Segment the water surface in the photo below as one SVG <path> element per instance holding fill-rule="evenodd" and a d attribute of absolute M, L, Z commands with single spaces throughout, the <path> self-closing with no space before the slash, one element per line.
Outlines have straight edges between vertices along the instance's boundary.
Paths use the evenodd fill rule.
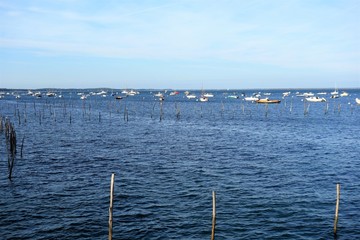
<path fill-rule="evenodd" d="M 43 97 L 39 100 L 24 93 L 19 100 L 8 94 L 0 102 L 0 116 L 9 117 L 15 126 L 19 146 L 24 136 L 23 158 L 18 157 L 11 182 L 7 177 L 7 156 L 3 133 L 0 139 L 1 146 L 0 183 L 0 238 L 8 239 L 106 239 L 108 232 L 108 216 L 110 181 L 111 173 L 115 173 L 115 192 L 113 234 L 113 239 L 209 239 L 211 234 L 212 190 L 217 192 L 217 212 L 216 239 L 332 239 L 336 194 L 336 183 L 341 183 L 341 197 L 337 239 L 360 239 L 360 167 L 359 158 L 360 106 L 355 104 L 355 98 L 360 96 L 360 90 L 352 89 L 349 97 L 331 99 L 328 94 L 326 103 L 306 103 L 294 93 L 282 100 L 282 90 L 272 90 L 271 98 L 281 99 L 281 104 L 265 106 L 227 97 L 235 91 L 212 91 L 216 96 L 205 103 L 186 99 L 182 91 L 178 96 L 168 97 L 161 104 L 149 90 L 140 91 L 139 95 L 118 100 L 108 93 L 107 97 L 91 96 L 81 101 L 76 90 L 61 90 L 62 98 Z M 249 91 L 241 91 L 248 95 L 255 91 Z"/>

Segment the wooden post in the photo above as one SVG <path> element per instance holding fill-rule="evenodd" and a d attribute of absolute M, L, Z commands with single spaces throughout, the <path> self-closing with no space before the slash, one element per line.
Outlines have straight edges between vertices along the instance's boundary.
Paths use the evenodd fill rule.
<path fill-rule="evenodd" d="M 336 205 L 335 213 L 334 228 L 334 235 L 338 234 L 337 233 L 337 229 L 338 217 L 339 206 L 340 196 L 340 185 L 339 182 L 336 186 L 337 190 L 337 194 Z"/>
<path fill-rule="evenodd" d="M 21 147 L 21 159 L 23 156 L 23 148 L 25 136 L 23 136 Z"/>
<path fill-rule="evenodd" d="M 212 225 L 211 240 L 214 240 L 215 236 L 215 232 L 216 216 L 216 194 L 214 190 L 212 193 L 213 200 L 213 204 L 212 219 Z"/>
<path fill-rule="evenodd" d="M 109 215 L 109 240 L 112 240 L 112 231 L 113 215 L 113 203 L 114 187 L 114 179 L 115 175 L 116 174 L 112 173 L 111 178 L 110 194 L 110 198 Z"/>
<path fill-rule="evenodd" d="M 162 121 L 163 117 L 163 113 L 164 115 L 163 110 L 163 101 L 160 101 L 160 121 Z"/>

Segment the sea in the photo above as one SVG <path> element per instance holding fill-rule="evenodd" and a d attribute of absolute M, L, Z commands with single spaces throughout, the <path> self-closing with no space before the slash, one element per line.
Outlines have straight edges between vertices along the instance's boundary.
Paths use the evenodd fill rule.
<path fill-rule="evenodd" d="M 215 239 L 360 239 L 360 106 L 354 100 L 360 97 L 360 89 L 345 89 L 349 96 L 330 98 L 332 89 L 286 89 L 206 90 L 214 95 L 205 102 L 198 101 L 202 90 L 189 91 L 197 95 L 197 99 L 187 99 L 184 91 L 140 89 L 134 96 L 127 96 L 119 89 L 51 89 L 52 95 L 45 89 L 34 90 L 0 89 L 0 116 L 2 122 L 11 121 L 16 132 L 17 150 L 11 180 L 9 176 L 8 162 L 9 156 L 4 130 L 0 131 L 0 239 L 27 239 L 36 240 L 59 239 L 108 239 L 111 174 L 115 174 L 113 201 L 112 239 L 210 239 L 213 215 L 213 192 L 215 193 L 216 211 Z M 280 104 L 261 104 L 245 101 L 243 97 L 256 94 L 271 99 L 281 100 Z M 327 102 L 308 102 L 301 95 L 306 92 L 324 97 Z M 337 196 L 337 183 L 340 187 L 338 220 L 334 234 L 335 213 Z M 164 95 L 163 102 L 154 96 L 158 91 Z M 36 91 L 41 91 L 42 97 L 33 96 Z M 284 98 L 284 92 L 291 92 Z"/>

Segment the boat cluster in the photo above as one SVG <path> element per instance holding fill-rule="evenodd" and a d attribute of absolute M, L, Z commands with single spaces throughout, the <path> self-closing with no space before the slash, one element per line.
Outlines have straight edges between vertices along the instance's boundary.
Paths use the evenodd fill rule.
<path fill-rule="evenodd" d="M 304 97 L 306 101 L 311 102 L 326 102 L 326 98 L 322 96 L 324 96 L 328 94 L 327 92 L 319 92 L 315 95 L 314 93 L 310 92 L 301 93 L 297 92 L 296 95 L 298 97 Z M 344 91 L 343 92 L 339 94 L 340 93 L 336 90 L 332 92 L 330 92 L 330 98 L 333 98 L 346 97 L 350 94 Z"/>
<path fill-rule="evenodd" d="M 49 91 L 48 92 L 43 94 L 41 91 L 38 91 L 34 92 L 30 90 L 29 89 L 26 95 L 38 98 L 44 97 L 42 96 L 44 95 L 48 97 L 62 97 L 62 95 L 60 93 L 59 95 L 53 92 Z M 4 96 L 9 95 L 15 97 L 17 99 L 21 98 L 22 95 L 20 93 L 16 92 L 0 92 L 0 99 L 6 97 Z"/>
<path fill-rule="evenodd" d="M 171 90 L 173 91 L 164 90 L 153 93 L 151 90 L 150 93 L 152 95 L 160 101 L 164 101 L 166 98 L 181 95 L 185 99 L 203 102 L 207 102 L 214 97 L 214 93 L 202 91 L 201 92 L 179 91 Z M 348 97 L 350 94 L 345 91 L 339 92 L 337 90 L 328 93 L 326 92 L 320 92 L 316 93 L 310 92 L 297 92 L 293 94 L 289 91 L 284 92 L 281 94 L 283 99 L 291 96 L 302 97 L 301 101 L 314 102 L 326 102 L 328 98 Z M 248 102 L 263 104 L 281 103 L 281 99 L 271 99 L 272 92 L 255 92 L 248 96 L 245 92 L 239 93 L 226 91 L 222 94 L 225 98 L 232 99 L 239 99 Z M 121 91 L 108 93 L 107 91 L 103 90 L 88 92 L 87 93 L 81 92 L 76 93 L 81 100 L 85 100 L 91 96 L 95 96 L 106 97 L 111 96 L 118 100 L 120 100 L 126 97 L 140 95 L 139 91 L 125 89 Z M 63 96 L 60 92 L 50 91 L 50 90 L 41 92 L 40 90 L 34 91 L 28 90 L 28 92 L 19 93 L 19 91 L 11 92 L 0 91 L 0 99 L 4 98 L 7 95 L 12 96 L 16 98 L 20 98 L 25 95 L 32 96 L 36 98 L 48 97 L 59 98 Z M 355 102 L 360 105 L 360 98 L 356 98 Z"/>
<path fill-rule="evenodd" d="M 195 94 L 188 91 L 185 91 L 184 94 L 186 98 L 190 100 L 194 99 L 194 100 L 202 102 L 206 102 L 210 100 L 208 99 L 214 97 L 214 94 L 210 93 L 206 93 L 202 92 L 199 97 Z M 159 92 L 153 95 L 156 97 L 161 101 L 165 100 L 165 97 L 167 92 L 166 90 L 163 92 Z M 178 91 L 173 91 L 168 94 L 169 97 L 178 95 L 181 93 Z"/>
<path fill-rule="evenodd" d="M 87 93 L 79 92 L 76 94 L 81 97 L 79 98 L 82 100 L 84 100 L 91 96 L 96 96 L 107 97 L 107 92 L 103 90 L 102 90 L 98 92 L 91 92 Z"/>

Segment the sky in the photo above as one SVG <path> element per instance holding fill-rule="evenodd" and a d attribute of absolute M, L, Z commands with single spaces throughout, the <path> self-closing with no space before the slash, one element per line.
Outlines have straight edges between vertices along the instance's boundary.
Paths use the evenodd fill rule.
<path fill-rule="evenodd" d="M 360 88 L 360 1 L 356 0 L 143 0 L 26 0 L 0 0 L 0 88 L 20 88 L 24 89 L 47 88 L 96 88 L 106 87 L 120 89 L 128 88 L 147 89 L 238 89 L 261 88 Z"/>

